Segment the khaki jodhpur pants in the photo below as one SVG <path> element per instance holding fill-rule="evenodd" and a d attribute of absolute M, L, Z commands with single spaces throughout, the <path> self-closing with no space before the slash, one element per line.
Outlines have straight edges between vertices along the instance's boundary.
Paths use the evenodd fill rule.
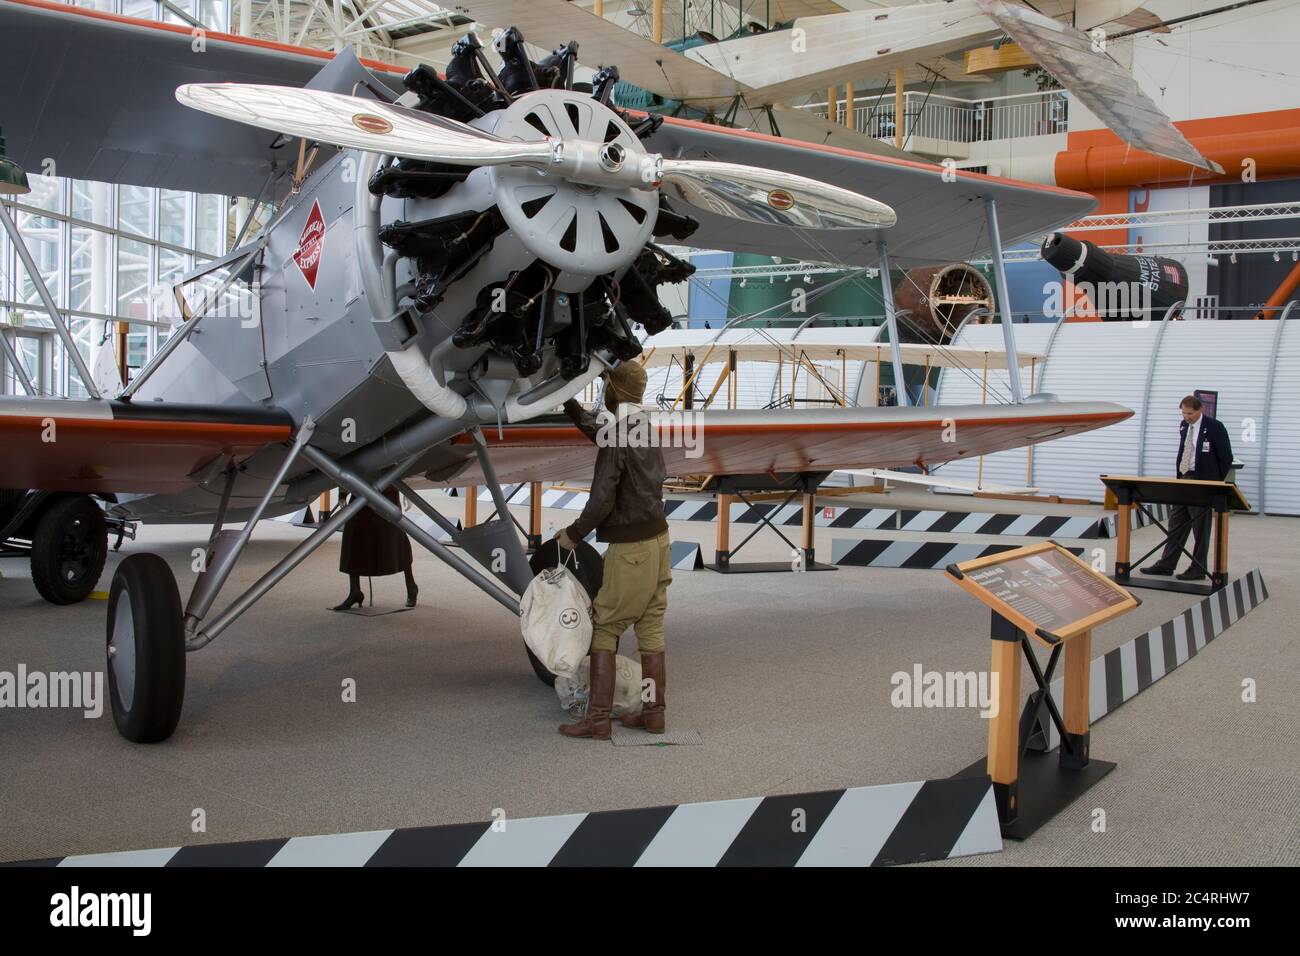
<path fill-rule="evenodd" d="M 593 651 L 616 651 L 620 637 L 629 627 L 634 626 L 639 650 L 645 654 L 664 651 L 664 617 L 667 607 L 667 590 L 672 581 L 669 533 L 665 532 L 654 538 L 628 543 L 611 543 L 605 555 L 602 584 L 593 605 Z"/>

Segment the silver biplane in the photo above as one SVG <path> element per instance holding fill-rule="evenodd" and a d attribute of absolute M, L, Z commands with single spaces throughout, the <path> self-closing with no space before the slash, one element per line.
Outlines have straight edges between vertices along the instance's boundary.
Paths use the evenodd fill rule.
<path fill-rule="evenodd" d="M 90 399 L 0 398 L 0 489 L 42 493 L 44 505 L 0 533 L 31 538 L 33 564 L 44 563 L 71 588 L 99 576 L 103 521 L 211 522 L 207 561 L 183 603 L 172 569 L 157 555 L 133 552 L 115 569 L 107 609 L 106 648 L 112 709 L 119 732 L 134 742 L 162 741 L 176 728 L 183 703 L 186 654 L 210 643 L 367 504 L 512 612 L 533 571 L 505 507 L 502 482 L 588 478 L 595 450 L 554 410 L 671 323 L 655 289 L 692 271 L 656 240 L 858 265 L 935 263 L 967 258 L 998 238 L 1038 235 L 1089 211 L 1091 196 L 975 175 L 943 176 L 941 168 L 615 109 L 606 83 L 586 90 L 573 83 L 574 45 L 533 63 L 516 31 L 501 34 L 498 68 L 472 33 L 460 42 L 445 76 L 210 32 L 199 50 L 189 29 L 33 0 L 1 0 L 0 5 L 0 114 L 12 158 L 33 168 L 52 157 L 60 175 L 249 197 L 276 204 L 268 225 L 169 290 L 177 324 L 162 348 L 129 382 L 101 392 L 74 350 Z M 1039 397 L 1007 406 L 701 412 L 703 458 L 688 459 L 664 440 L 671 474 L 786 475 L 854 467 L 926 466 L 1102 427 L 1132 414 L 1114 403 L 1059 403 Z M 260 520 L 295 511 L 334 486 L 353 496 L 244 592 L 219 609 L 216 600 Z M 415 491 L 412 485 L 487 486 L 503 519 L 461 530 Z M 421 527 L 384 495 L 394 487 L 432 523 Z M 944 424 L 955 424 L 958 441 L 943 441 Z M 53 303 L 50 320 L 68 336 Z"/>

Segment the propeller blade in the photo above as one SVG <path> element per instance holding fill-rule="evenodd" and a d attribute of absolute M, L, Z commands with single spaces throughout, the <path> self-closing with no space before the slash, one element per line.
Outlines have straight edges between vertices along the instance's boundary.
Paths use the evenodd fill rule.
<path fill-rule="evenodd" d="M 379 101 L 314 90 L 268 85 L 223 83 L 183 85 L 176 90 L 176 100 L 188 107 L 253 126 L 329 144 L 412 159 L 467 166 L 518 164 L 548 166 L 551 160 L 551 143 L 547 140 L 524 142 L 505 140 L 462 123 Z"/>
<path fill-rule="evenodd" d="M 662 190 L 670 197 L 712 213 L 754 223 L 820 230 L 882 228 L 893 226 L 897 220 L 894 210 L 887 205 L 854 192 L 814 180 L 780 171 L 720 162 L 664 159 L 661 164 Z"/>

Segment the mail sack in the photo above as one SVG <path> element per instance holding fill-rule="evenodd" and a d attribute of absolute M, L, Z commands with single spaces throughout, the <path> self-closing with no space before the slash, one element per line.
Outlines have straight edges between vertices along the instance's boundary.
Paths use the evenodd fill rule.
<path fill-rule="evenodd" d="M 520 604 L 521 631 L 526 645 L 547 669 L 558 676 L 573 677 L 589 652 L 593 633 L 591 600 L 573 572 L 563 565 L 538 574 L 525 591 Z"/>

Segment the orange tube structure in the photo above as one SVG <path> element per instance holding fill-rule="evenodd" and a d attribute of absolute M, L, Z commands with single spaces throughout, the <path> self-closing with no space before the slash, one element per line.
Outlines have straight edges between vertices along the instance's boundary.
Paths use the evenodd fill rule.
<path fill-rule="evenodd" d="M 1261 309 L 1254 317 L 1257 320 L 1264 319 L 1277 318 L 1281 308 L 1287 300 L 1300 286 L 1300 262 L 1298 262 Z"/>
<path fill-rule="evenodd" d="M 1055 181 L 1057 186 L 1084 191 L 1120 186 L 1133 186 L 1173 182 L 1215 182 L 1240 181 L 1246 163 L 1252 161 L 1256 178 L 1273 178 L 1300 176 L 1300 126 L 1188 138 L 1202 154 L 1224 168 L 1223 174 L 1193 168 L 1184 163 L 1135 149 L 1117 140 L 1111 144 L 1083 146 L 1058 152 L 1055 163 Z"/>

